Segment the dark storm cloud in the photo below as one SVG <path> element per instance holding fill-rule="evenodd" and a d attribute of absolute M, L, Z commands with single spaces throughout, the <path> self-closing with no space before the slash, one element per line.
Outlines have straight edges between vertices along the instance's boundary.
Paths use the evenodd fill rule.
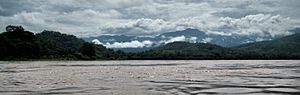
<path fill-rule="evenodd" d="M 223 34 L 229 35 L 233 33 L 247 35 L 255 34 L 265 31 L 269 31 L 275 35 L 289 34 L 286 30 L 299 26 L 300 12 L 300 0 L 62 0 L 0 0 L 0 26 L 2 31 L 4 30 L 5 26 L 10 24 L 23 25 L 26 29 L 37 32 L 41 31 L 44 29 L 51 30 L 55 30 L 80 36 L 93 36 L 105 34 L 116 34 L 139 35 L 149 35 L 189 28 L 196 28 L 211 33 Z M 232 32 L 225 32 L 221 30 L 225 27 L 230 27 L 226 30 Z"/>
<path fill-rule="evenodd" d="M 11 16 L 17 13 L 19 13 L 23 11 L 26 11 L 31 12 L 36 10 L 33 8 L 33 4 L 29 2 L 26 2 L 26 0 L 0 0 L 0 16 Z"/>

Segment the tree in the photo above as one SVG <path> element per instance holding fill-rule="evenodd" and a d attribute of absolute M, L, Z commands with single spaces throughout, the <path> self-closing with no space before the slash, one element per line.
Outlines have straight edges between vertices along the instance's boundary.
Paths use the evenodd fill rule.
<path fill-rule="evenodd" d="M 88 42 L 84 43 L 80 49 L 81 54 L 91 57 L 96 55 L 95 45 L 91 43 L 86 43 Z"/>
<path fill-rule="evenodd" d="M 6 27 L 6 31 L 8 32 L 19 31 L 24 31 L 24 28 L 21 26 L 14 26 L 10 25 Z"/>

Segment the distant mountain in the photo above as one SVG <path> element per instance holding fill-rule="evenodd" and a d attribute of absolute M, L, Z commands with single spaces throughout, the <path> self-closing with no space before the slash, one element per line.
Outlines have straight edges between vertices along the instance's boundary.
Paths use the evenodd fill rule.
<path fill-rule="evenodd" d="M 300 28 L 296 28 L 288 31 L 291 31 L 289 32 L 296 33 L 300 33 Z"/>
<path fill-rule="evenodd" d="M 271 53 L 288 54 L 300 54 L 300 33 L 297 33 L 295 34 L 278 39 L 277 39 L 270 41 L 265 41 L 252 43 L 244 44 L 233 48 L 235 48 L 244 50 L 260 52 L 264 52 L 269 54 Z"/>
<path fill-rule="evenodd" d="M 171 37 L 185 36 L 186 38 L 195 37 L 197 38 L 196 43 L 209 43 L 219 45 L 223 47 L 231 47 L 240 45 L 245 43 L 261 41 L 266 40 L 270 40 L 282 37 L 284 36 L 277 36 L 273 37 L 270 35 L 261 36 L 257 35 L 241 35 L 233 34 L 229 36 L 227 35 L 209 34 L 206 33 L 206 32 L 195 29 L 185 29 L 187 30 L 180 31 L 170 32 L 159 35 L 158 37 L 173 38 Z"/>
<path fill-rule="evenodd" d="M 194 29 L 188 28 L 188 29 L 180 31 L 170 32 L 164 33 L 158 36 L 159 38 L 166 37 L 178 37 L 178 36 L 193 37 L 204 38 L 208 35 L 205 34 L 205 32 L 197 30 L 198 29 Z"/>
<path fill-rule="evenodd" d="M 131 49 L 134 47 L 125 47 L 127 48 L 121 47 L 123 48 L 117 47 L 109 47 L 116 50 L 123 50 L 126 52 L 137 52 L 147 50 L 169 43 L 177 41 L 183 41 L 193 43 L 209 43 L 219 45 L 225 47 L 232 47 L 247 43 L 263 41 L 277 39 L 283 37 L 284 37 L 284 35 L 280 36 L 272 36 L 271 34 L 259 35 L 254 35 L 256 34 L 250 35 L 241 35 L 233 34 L 229 36 L 228 35 L 208 34 L 206 32 L 195 29 L 191 29 L 189 28 L 181 31 L 169 32 L 154 36 L 137 36 L 117 35 L 103 35 L 98 37 L 94 37 L 82 38 L 86 41 L 90 42 L 96 39 L 103 43 L 104 45 L 107 44 L 111 45 L 115 43 L 122 43 L 134 41 L 141 41 L 139 42 L 146 41 L 150 41 L 154 44 L 143 47 L 140 47 L 135 49 Z M 298 33 L 300 29 L 298 28 L 294 28 L 296 29 L 290 30 L 293 33 Z"/>
<path fill-rule="evenodd" d="M 223 47 L 217 45 L 206 43 L 197 43 L 179 42 L 175 42 L 166 44 L 144 52 L 138 53 L 137 54 L 132 56 L 131 58 L 134 59 L 300 59 L 300 33 L 297 33 L 292 35 L 277 39 L 270 41 L 255 42 L 241 45 L 239 46 L 229 48 Z"/>

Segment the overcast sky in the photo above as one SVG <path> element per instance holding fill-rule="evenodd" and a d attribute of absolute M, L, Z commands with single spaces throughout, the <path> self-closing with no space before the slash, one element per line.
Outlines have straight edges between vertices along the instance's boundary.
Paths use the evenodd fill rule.
<path fill-rule="evenodd" d="M 281 35 L 290 34 L 286 31 L 300 26 L 300 0 L 0 0 L 0 27 L 1 31 L 5 31 L 5 26 L 10 25 L 21 25 L 26 29 L 35 32 L 40 32 L 44 30 L 53 30 L 76 35 L 80 37 L 93 36 L 108 34 L 142 35 L 151 35 L 178 30 L 182 30 L 188 28 L 195 28 L 210 33 L 225 35 L 240 34 L 238 35 L 261 34 L 268 33 L 274 35 Z"/>

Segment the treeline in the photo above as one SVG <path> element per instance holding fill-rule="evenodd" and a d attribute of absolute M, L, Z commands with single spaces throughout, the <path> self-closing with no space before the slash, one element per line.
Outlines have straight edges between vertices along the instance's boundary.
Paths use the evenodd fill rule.
<path fill-rule="evenodd" d="M 269 41 L 256 42 L 252 43 L 244 44 L 239 46 L 233 47 L 233 49 L 240 50 L 251 51 L 256 52 L 259 58 L 264 59 L 300 59 L 300 33 L 296 33 L 296 34 L 291 35 L 281 38 Z"/>
<path fill-rule="evenodd" d="M 125 59 L 124 53 L 119 51 L 115 53 L 112 49 L 108 49 L 101 45 L 97 45 L 90 43 L 86 42 L 83 40 L 76 37 L 76 36 L 64 34 L 58 32 L 52 31 L 48 31 L 46 30 L 40 33 L 35 34 L 31 32 L 27 31 L 26 32 L 22 26 L 11 26 L 11 25 L 6 27 L 6 32 L 0 33 L 0 60 L 44 60 L 42 59 L 49 60 L 94 60 L 99 59 L 108 60 L 121 59 Z"/>
<path fill-rule="evenodd" d="M 210 44 L 198 43 L 177 42 L 167 44 L 151 50 L 143 52 L 129 54 L 128 58 L 130 59 L 143 60 L 251 60 L 260 59 L 264 60 L 283 59 L 300 59 L 300 53 L 298 52 L 286 52 L 276 51 L 268 52 L 270 51 L 252 50 L 248 50 L 241 48 L 226 48 L 219 46 Z"/>
<path fill-rule="evenodd" d="M 246 55 L 246 51 L 237 50 L 226 48 L 224 48 L 220 46 L 210 44 L 198 43 L 178 42 L 173 42 L 175 43 L 170 43 L 151 50 L 139 53 L 134 53 L 128 58 L 135 59 L 143 59 L 154 60 L 152 59 L 159 60 L 175 60 L 173 59 L 182 60 L 211 60 L 230 59 L 247 59 L 251 58 L 256 55 L 255 54 L 254 52 L 247 52 L 247 54 Z"/>
<path fill-rule="evenodd" d="M 202 60 L 239 59 L 300 59 L 300 34 L 296 34 L 272 41 L 268 41 L 252 43 L 239 46 L 231 48 L 226 48 L 219 46 L 211 44 L 197 43 L 177 42 L 171 43 L 152 49 L 148 51 L 136 53 L 125 53 L 120 50 L 116 51 L 107 48 L 101 45 L 97 45 L 92 43 L 89 43 L 72 35 L 63 34 L 58 32 L 52 31 L 43 31 L 43 32 L 34 34 L 33 32 L 26 31 L 20 26 L 6 26 L 6 32 L 0 33 L 0 60 Z"/>

